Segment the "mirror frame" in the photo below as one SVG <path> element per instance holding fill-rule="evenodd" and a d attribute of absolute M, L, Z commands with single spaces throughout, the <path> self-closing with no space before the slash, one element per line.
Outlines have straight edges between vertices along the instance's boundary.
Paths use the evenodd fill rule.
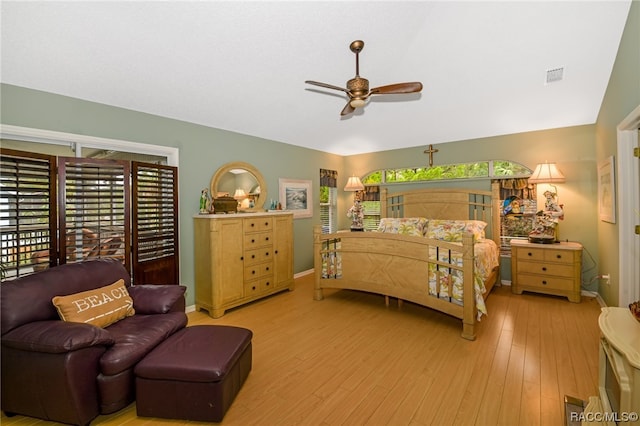
<path fill-rule="evenodd" d="M 257 212 L 264 211 L 263 207 L 266 200 L 267 190 L 265 181 L 261 173 L 252 165 L 244 162 L 234 162 L 228 163 L 220 167 L 213 175 L 210 182 L 210 192 L 212 199 L 216 197 L 218 192 L 217 187 L 222 176 L 234 169 L 243 169 L 252 174 L 260 187 L 260 195 L 255 199 L 254 207 L 242 209 L 243 212 Z"/>

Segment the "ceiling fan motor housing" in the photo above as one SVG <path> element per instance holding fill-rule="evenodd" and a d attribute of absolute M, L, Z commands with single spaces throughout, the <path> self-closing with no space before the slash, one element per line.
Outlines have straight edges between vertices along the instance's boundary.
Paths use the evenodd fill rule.
<path fill-rule="evenodd" d="M 369 95 L 369 82 L 367 79 L 356 76 L 355 78 L 351 79 L 347 82 L 347 88 L 349 92 L 352 97 L 363 97 Z"/>

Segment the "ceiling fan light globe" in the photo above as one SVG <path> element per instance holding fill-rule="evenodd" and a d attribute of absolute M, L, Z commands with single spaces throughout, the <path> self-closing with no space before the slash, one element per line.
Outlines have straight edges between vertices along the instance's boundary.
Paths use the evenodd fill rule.
<path fill-rule="evenodd" d="M 354 108 L 359 108 L 364 107 L 364 106 L 366 103 L 366 101 L 362 99 L 354 99 L 350 101 L 350 105 Z"/>

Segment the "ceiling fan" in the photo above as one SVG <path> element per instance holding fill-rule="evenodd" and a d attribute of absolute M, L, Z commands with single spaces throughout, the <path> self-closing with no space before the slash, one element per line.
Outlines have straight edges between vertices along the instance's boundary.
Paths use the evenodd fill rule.
<path fill-rule="evenodd" d="M 305 83 L 326 88 L 345 92 L 349 98 L 348 102 L 341 112 L 341 116 L 347 115 L 354 112 L 357 108 L 365 107 L 368 98 L 372 95 L 401 94 L 416 93 L 421 91 L 423 87 L 421 82 L 413 82 L 399 83 L 377 87 L 369 90 L 369 81 L 359 76 L 359 54 L 362 50 L 364 46 L 364 42 L 360 40 L 355 40 L 350 45 L 350 50 L 356 54 L 356 76 L 348 81 L 345 88 L 340 87 L 325 83 L 308 80 Z"/>

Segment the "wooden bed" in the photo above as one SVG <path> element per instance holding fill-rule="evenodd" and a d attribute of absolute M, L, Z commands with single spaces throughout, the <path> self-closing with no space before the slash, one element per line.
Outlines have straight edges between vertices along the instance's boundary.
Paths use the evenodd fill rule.
<path fill-rule="evenodd" d="M 398 304 L 405 300 L 451 315 L 462 320 L 462 338 L 475 340 L 475 326 L 478 314 L 477 296 L 482 304 L 494 285 L 499 282 L 499 264 L 481 279 L 476 275 L 474 234 L 467 232 L 461 232 L 461 242 L 450 242 L 432 238 L 433 234 L 417 236 L 383 232 L 342 232 L 331 234 L 322 234 L 320 225 L 314 228 L 314 265 L 315 281 L 314 300 L 323 300 L 323 288 L 331 288 L 357 290 L 383 295 L 387 304 L 389 297 L 398 298 Z M 381 211 L 383 217 L 396 218 L 425 218 L 435 224 L 440 220 L 486 222 L 486 239 L 494 240 L 497 251 L 500 246 L 500 216 L 499 183 L 493 183 L 490 191 L 450 189 L 425 189 L 389 194 L 385 187 L 381 193 Z M 441 281 L 451 283 L 452 276 L 459 278 L 458 293 L 454 294 L 455 285 L 444 285 L 444 296 L 441 291 Z M 479 286 L 477 280 L 484 283 L 485 291 Z"/>

